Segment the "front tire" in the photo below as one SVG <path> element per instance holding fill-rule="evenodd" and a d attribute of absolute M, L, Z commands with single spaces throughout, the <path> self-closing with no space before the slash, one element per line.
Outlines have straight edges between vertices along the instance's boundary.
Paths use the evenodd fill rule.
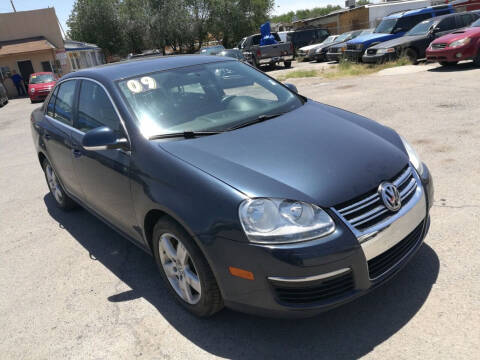
<path fill-rule="evenodd" d="M 418 57 L 417 53 L 414 49 L 410 48 L 409 48 L 405 50 L 405 55 L 413 65 L 416 65 L 418 62 Z"/>
<path fill-rule="evenodd" d="M 284 67 L 287 68 L 291 68 L 291 61 L 285 61 L 284 63 Z"/>
<path fill-rule="evenodd" d="M 480 49 L 477 54 L 473 60 L 473 62 L 474 66 L 479 67 L 480 67 Z"/>
<path fill-rule="evenodd" d="M 47 183 L 51 194 L 54 199 L 57 206 L 58 207 L 63 210 L 69 210 L 75 208 L 77 205 L 66 193 L 55 171 L 51 165 L 48 160 L 45 159 L 42 165 Z"/>
<path fill-rule="evenodd" d="M 153 248 L 154 256 L 162 277 L 170 292 L 183 307 L 198 317 L 209 317 L 223 308 L 223 302 L 220 291 L 212 271 L 201 251 L 188 234 L 179 224 L 167 218 L 162 218 L 156 224 L 153 231 Z"/>

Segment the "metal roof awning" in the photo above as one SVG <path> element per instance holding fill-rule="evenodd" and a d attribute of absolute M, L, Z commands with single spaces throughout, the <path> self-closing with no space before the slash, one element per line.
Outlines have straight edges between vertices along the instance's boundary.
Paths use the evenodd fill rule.
<path fill-rule="evenodd" d="M 42 51 L 55 49 L 54 45 L 44 38 L 29 38 L 27 39 L 23 39 L 15 40 L 0 42 L 0 56 L 4 56 L 11 55 L 27 53 L 32 52 Z"/>

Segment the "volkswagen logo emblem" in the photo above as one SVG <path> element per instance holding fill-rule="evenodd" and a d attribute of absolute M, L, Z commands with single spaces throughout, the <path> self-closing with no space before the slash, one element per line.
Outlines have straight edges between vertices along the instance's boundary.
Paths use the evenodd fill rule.
<path fill-rule="evenodd" d="M 398 190 L 394 184 L 387 182 L 383 182 L 379 187 L 378 191 L 383 202 L 387 209 L 394 212 L 399 210 L 401 206 L 401 198 Z"/>

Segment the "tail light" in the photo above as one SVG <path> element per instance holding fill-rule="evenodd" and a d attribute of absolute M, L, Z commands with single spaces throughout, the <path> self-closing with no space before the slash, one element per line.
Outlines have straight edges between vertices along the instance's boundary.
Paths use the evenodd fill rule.
<path fill-rule="evenodd" d="M 257 57 L 261 57 L 261 50 L 259 49 L 257 49 L 257 54 L 256 52 Z"/>
<path fill-rule="evenodd" d="M 293 53 L 294 47 L 293 49 L 293 44 L 294 43 L 290 42 L 290 49 Z"/>

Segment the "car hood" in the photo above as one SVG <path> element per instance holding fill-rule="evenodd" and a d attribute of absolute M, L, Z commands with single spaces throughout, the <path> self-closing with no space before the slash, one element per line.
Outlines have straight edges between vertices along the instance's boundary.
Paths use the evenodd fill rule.
<path fill-rule="evenodd" d="M 347 42 L 347 41 L 344 42 L 336 43 L 332 46 L 329 47 L 331 48 L 340 48 L 344 46 L 346 46 Z"/>
<path fill-rule="evenodd" d="M 276 197 L 316 203 L 321 206 L 328 207 L 347 201 L 374 189 L 383 181 L 393 178 L 407 165 L 408 159 L 399 136 L 392 130 L 366 118 L 332 107 L 314 102 L 309 100 L 306 104 L 295 110 L 277 118 L 222 134 L 192 139 L 159 142 L 158 145 L 168 152 L 226 183 L 250 197 Z"/>
<path fill-rule="evenodd" d="M 433 43 L 450 43 L 454 41 L 458 40 L 471 36 L 475 35 L 480 36 L 480 27 L 474 27 L 470 28 L 467 28 L 455 31 L 455 32 L 440 37 L 432 42 Z"/>
<path fill-rule="evenodd" d="M 306 46 L 303 47 L 299 49 L 299 50 L 307 52 L 308 51 L 312 49 L 317 48 L 321 46 L 321 43 L 317 43 L 319 44 L 314 44 Z"/>
<path fill-rule="evenodd" d="M 357 37 L 347 42 L 350 44 L 352 44 L 369 43 L 379 41 L 385 41 L 389 39 L 393 36 L 392 34 L 378 33 L 371 33 L 373 34 L 368 34 L 360 36 Z"/>
<path fill-rule="evenodd" d="M 414 36 L 405 36 L 398 38 L 386 41 L 376 45 L 375 45 L 369 48 L 374 49 L 375 49 L 395 47 L 402 46 L 419 40 L 423 40 L 427 38 L 429 36 L 427 35 L 416 35 Z"/>

